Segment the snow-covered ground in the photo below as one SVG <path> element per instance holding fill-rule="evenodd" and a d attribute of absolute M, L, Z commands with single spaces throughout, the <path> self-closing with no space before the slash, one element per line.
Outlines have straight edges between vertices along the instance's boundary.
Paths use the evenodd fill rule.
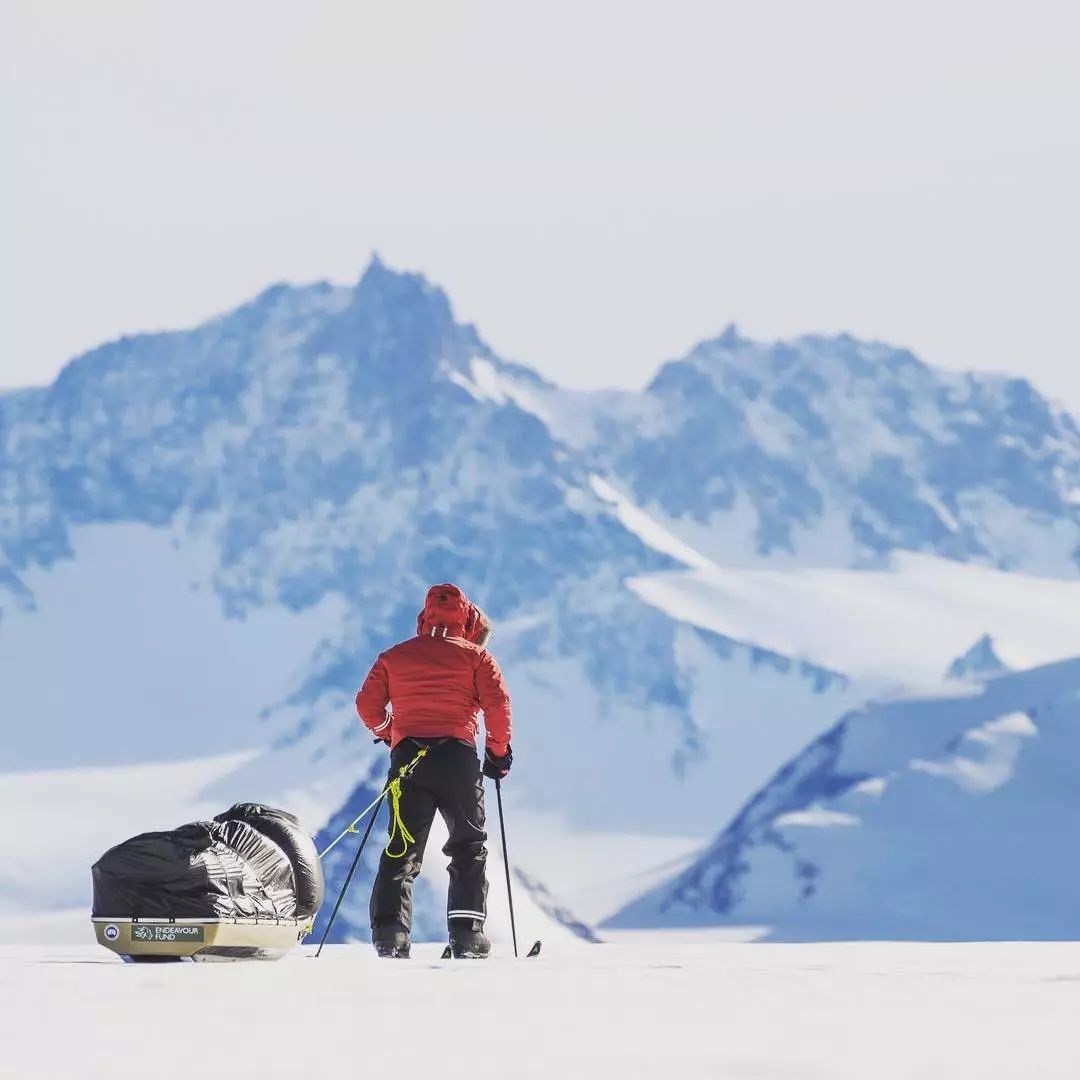
<path fill-rule="evenodd" d="M 515 961 L 505 952 L 488 963 L 439 961 L 437 945 L 419 948 L 410 962 L 379 961 L 365 946 L 332 946 L 316 961 L 307 947 L 276 963 L 126 965 L 97 947 L 0 949 L 0 1008 L 8 1023 L 1 1072 L 20 1079 L 221 1077 L 295 1080 L 299 1077 L 391 1076 L 584 1078 L 676 1076 L 755 1080 L 1074 1080 L 1080 1069 L 1074 1023 L 1080 973 L 1080 944 L 931 944 L 749 945 L 675 933 L 665 938 L 629 937 L 609 945 L 550 945 L 539 959 Z"/>

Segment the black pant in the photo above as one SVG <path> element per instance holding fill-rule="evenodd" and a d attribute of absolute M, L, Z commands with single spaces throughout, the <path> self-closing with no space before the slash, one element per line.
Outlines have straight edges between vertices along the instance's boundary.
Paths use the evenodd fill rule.
<path fill-rule="evenodd" d="M 429 752 L 401 785 L 400 816 L 414 839 L 399 859 L 389 856 L 384 848 L 371 896 L 370 915 L 372 929 L 410 930 L 412 919 L 412 884 L 419 873 L 435 810 L 440 811 L 450 834 L 442 852 L 450 858 L 447 920 L 465 920 L 479 928 L 486 917 L 486 844 L 484 794 L 480 763 L 473 747 L 453 739 L 431 741 Z M 397 776 L 400 767 L 409 763 L 426 740 L 403 739 L 391 753 L 390 779 Z M 402 853 L 401 835 L 394 836 L 391 853 Z"/>

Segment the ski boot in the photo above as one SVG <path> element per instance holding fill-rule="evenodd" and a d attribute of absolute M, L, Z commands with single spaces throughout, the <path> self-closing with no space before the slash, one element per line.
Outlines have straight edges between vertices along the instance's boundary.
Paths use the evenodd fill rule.
<path fill-rule="evenodd" d="M 450 921 L 450 948 L 452 956 L 457 959 L 485 959 L 490 955 L 491 943 L 483 931 L 482 924 L 479 920 L 456 919 Z"/>
<path fill-rule="evenodd" d="M 403 930 L 392 928 L 377 928 L 372 930 L 372 942 L 379 957 L 386 958 L 410 958 L 410 941 L 409 934 Z"/>

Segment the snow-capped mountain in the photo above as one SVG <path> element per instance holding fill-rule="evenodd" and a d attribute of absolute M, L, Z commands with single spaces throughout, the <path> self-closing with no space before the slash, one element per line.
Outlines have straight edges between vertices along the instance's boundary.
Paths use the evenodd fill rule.
<path fill-rule="evenodd" d="M 720 338 L 697 346 L 685 359 L 666 364 L 643 395 L 645 423 L 611 432 L 616 448 L 605 463 L 626 484 L 636 502 L 672 521 L 704 553 L 727 565 L 758 562 L 824 566 L 875 565 L 890 552 L 903 549 L 1039 573 L 1075 576 L 1080 558 L 1080 433 L 1071 417 L 1050 405 L 1024 380 L 948 374 L 930 369 L 907 351 L 851 338 L 810 336 L 769 345 L 746 341 L 731 327 Z"/>
<path fill-rule="evenodd" d="M 643 393 L 572 393 L 556 390 L 521 370 L 501 374 L 481 358 L 472 363 L 474 393 L 493 399 L 513 400 L 542 419 L 567 442 L 590 450 L 600 472 L 617 478 L 635 502 L 701 552 L 723 565 L 866 566 L 899 549 L 1058 576 L 1076 576 L 1080 552 L 1080 433 L 1073 418 L 1047 401 L 1023 378 L 948 373 L 930 368 L 906 350 L 844 336 L 810 336 L 768 344 L 746 340 L 731 326 L 720 336 L 665 365 Z"/>
<path fill-rule="evenodd" d="M 352 713 L 352 695 L 377 651 L 412 632 L 418 603 L 431 580 L 457 580 L 496 620 L 494 647 L 516 697 L 515 768 L 507 807 L 531 839 L 520 869 L 577 911 L 560 856 L 575 835 L 708 836 L 805 744 L 883 688 L 942 678 L 952 659 L 988 632 L 1011 667 L 1057 660 L 1080 635 L 1080 606 L 1060 603 L 1076 579 L 1080 535 L 1080 433 L 1023 380 L 938 374 L 906 353 L 842 337 L 757 346 L 731 331 L 668 365 L 642 393 L 568 392 L 497 356 L 471 327 L 456 323 L 446 296 L 419 276 L 394 272 L 375 259 L 355 288 L 275 286 L 240 308 L 189 331 L 128 337 L 75 359 L 51 387 L 0 395 L 0 635 L 4 712 L 0 768 L 26 789 L 28 771 L 145 766 L 234 754 L 235 768 L 215 771 L 191 803 L 254 798 L 289 806 L 320 829 L 382 766 Z M 80 879 L 53 876 L 23 887 L 21 902 L 57 906 L 80 901 Z M 150 807 L 146 828 L 177 824 Z M 881 627 L 883 610 L 904 630 Z"/>
<path fill-rule="evenodd" d="M 1080 748 L 1080 659 L 997 677 L 965 695 L 881 703 L 850 714 L 780 770 L 689 868 L 624 908 L 609 921 L 611 926 L 745 925 L 759 927 L 776 940 L 888 938 L 934 940 L 1075 939 L 1080 931 L 1080 869 L 1071 854 L 1080 840 L 1074 776 Z"/>

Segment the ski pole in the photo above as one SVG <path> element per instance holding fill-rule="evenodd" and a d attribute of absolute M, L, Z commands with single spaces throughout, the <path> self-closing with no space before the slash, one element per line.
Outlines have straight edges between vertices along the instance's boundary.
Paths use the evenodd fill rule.
<path fill-rule="evenodd" d="M 318 958 L 325 943 L 359 862 L 360 858 L 387 793 L 388 789 L 383 791 L 376 805 L 375 810 L 370 819 L 337 900 L 315 955 Z"/>
<path fill-rule="evenodd" d="M 519 957 L 518 952 L 510 870 L 508 855 L 501 790 L 501 780 L 496 776 L 495 783 L 503 854 L 509 906 L 513 945 L 515 958 Z"/>

